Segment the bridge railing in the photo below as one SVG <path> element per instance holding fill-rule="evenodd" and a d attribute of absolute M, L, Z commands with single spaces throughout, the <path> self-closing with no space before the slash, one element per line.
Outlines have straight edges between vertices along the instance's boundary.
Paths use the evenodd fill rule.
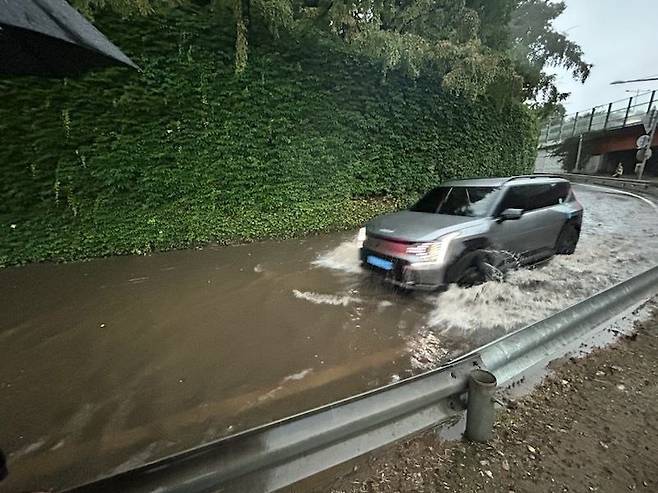
<path fill-rule="evenodd" d="M 539 147 L 557 144 L 568 138 L 594 131 L 621 128 L 640 124 L 645 116 L 658 107 L 658 95 L 656 90 L 643 93 L 636 96 L 595 107 L 590 110 L 550 119 L 541 129 L 539 137 Z"/>

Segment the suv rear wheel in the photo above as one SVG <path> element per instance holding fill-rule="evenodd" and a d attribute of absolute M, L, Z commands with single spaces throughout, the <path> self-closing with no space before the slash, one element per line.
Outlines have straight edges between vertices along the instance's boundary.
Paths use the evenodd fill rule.
<path fill-rule="evenodd" d="M 556 242 L 555 251 L 557 255 L 570 255 L 574 253 L 578 242 L 580 233 L 574 224 L 568 223 L 563 226 Z"/>

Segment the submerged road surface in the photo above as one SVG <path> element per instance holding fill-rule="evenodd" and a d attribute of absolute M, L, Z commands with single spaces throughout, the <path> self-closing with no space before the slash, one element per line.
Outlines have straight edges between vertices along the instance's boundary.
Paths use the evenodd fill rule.
<path fill-rule="evenodd" d="M 651 205 L 634 198 L 577 186 L 577 196 L 586 209 L 582 239 L 575 256 L 554 258 L 543 267 L 512 272 L 506 281 L 465 289 L 453 287 L 443 294 L 399 295 L 359 269 L 354 234 L 323 235 L 299 240 L 170 252 L 144 257 L 119 257 L 62 265 L 44 264 L 0 270 L 0 446 L 9 457 L 10 476 L 0 487 L 4 491 L 60 488 L 114 472 L 423 371 L 516 328 L 540 319 L 647 268 L 658 262 L 658 213 Z"/>

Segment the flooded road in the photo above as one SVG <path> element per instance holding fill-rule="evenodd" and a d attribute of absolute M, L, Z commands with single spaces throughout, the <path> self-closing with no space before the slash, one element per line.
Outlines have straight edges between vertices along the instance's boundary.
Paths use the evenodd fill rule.
<path fill-rule="evenodd" d="M 9 457 L 10 475 L 2 491 L 59 488 L 132 466 L 423 371 L 520 326 L 539 319 L 658 263 L 658 211 L 636 198 L 576 186 L 577 196 L 586 208 L 582 238 L 575 256 L 555 258 L 540 268 L 512 272 L 505 281 L 465 289 L 453 287 L 443 294 L 400 295 L 360 270 L 353 233 L 318 236 L 305 239 L 163 253 L 146 257 L 119 257 L 62 265 L 45 264 L 0 270 L 0 446 Z"/>

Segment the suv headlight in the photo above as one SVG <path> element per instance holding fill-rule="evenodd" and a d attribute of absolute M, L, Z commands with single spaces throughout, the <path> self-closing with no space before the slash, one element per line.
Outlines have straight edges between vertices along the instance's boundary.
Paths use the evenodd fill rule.
<path fill-rule="evenodd" d="M 356 239 L 357 247 L 361 249 L 366 239 L 366 228 L 365 227 L 361 228 L 360 229 L 358 233 Z"/>
<path fill-rule="evenodd" d="M 432 242 L 418 243 L 407 247 L 406 252 L 409 255 L 413 255 L 423 262 L 429 262 L 441 264 L 445 262 L 449 247 L 451 241 L 459 235 L 459 233 L 452 233 L 442 237 L 437 240 Z"/>

